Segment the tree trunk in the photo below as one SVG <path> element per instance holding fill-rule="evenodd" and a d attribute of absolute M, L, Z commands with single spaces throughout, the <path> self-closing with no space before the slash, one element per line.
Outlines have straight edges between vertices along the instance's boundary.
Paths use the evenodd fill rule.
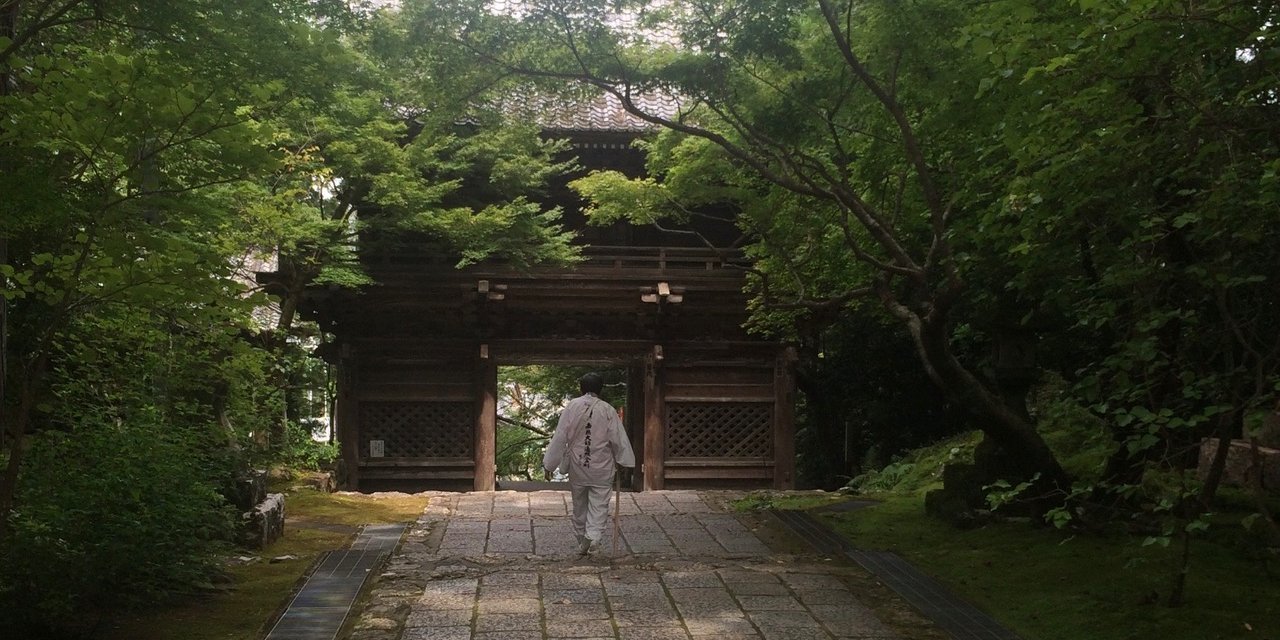
<path fill-rule="evenodd" d="M 25 452 L 25 438 L 36 403 L 37 390 L 43 379 L 48 360 L 47 352 L 42 352 L 28 369 L 23 381 L 19 405 L 15 418 L 10 426 L 10 437 L 8 441 L 8 458 L 7 465 L 0 479 L 0 541 L 6 539 L 9 533 L 9 518 L 15 504 L 19 475 Z"/>
<path fill-rule="evenodd" d="M 215 420 L 227 442 L 229 451 L 239 451 L 240 447 L 234 428 L 227 411 L 227 404 L 230 391 L 229 386 L 225 381 L 221 380 L 214 383 L 211 405 Z"/>
<path fill-rule="evenodd" d="M 808 437 L 801 444 L 806 447 L 803 453 L 810 463 L 803 469 L 806 481 L 819 488 L 832 489 L 840 487 L 839 477 L 851 474 L 847 453 L 846 435 L 841 427 L 839 400 L 826 392 L 821 367 L 815 354 L 809 353 L 802 356 L 802 365 L 797 367 L 796 387 L 805 395 Z"/>
<path fill-rule="evenodd" d="M 268 446 L 273 451 L 283 451 L 288 445 L 289 427 L 290 419 L 299 419 L 298 406 L 295 395 L 298 391 L 293 383 L 294 372 L 288 366 L 288 336 L 296 317 L 298 308 L 308 277 L 301 274 L 295 262 L 282 255 L 279 260 L 278 269 L 281 274 L 287 273 L 289 277 L 288 286 L 280 300 L 280 314 L 273 334 L 268 341 L 269 347 L 279 365 L 276 369 L 276 389 L 280 394 L 282 405 L 277 421 L 273 421 L 268 438 Z"/>
<path fill-rule="evenodd" d="M 0 294 L 0 450 L 4 450 L 7 443 L 9 426 L 7 406 L 8 352 L 8 328 L 9 324 L 7 298 Z M 6 238 L 0 237 L 0 266 L 8 265 L 8 242 Z M 0 82 L 7 82 L 4 77 L 0 74 Z"/>
<path fill-rule="evenodd" d="M 8 438 L 9 424 L 6 419 L 8 366 L 8 334 L 9 324 L 7 298 L 0 294 L 0 450 L 4 449 Z M 14 0 L 0 8 L 0 37 L 12 41 L 16 33 L 18 13 L 22 3 L 18 0 Z M 10 80 L 8 72 L 0 72 L 0 97 L 10 94 Z M 8 265 L 8 239 L 0 236 L 0 266 Z M 4 127 L 0 124 L 0 133 Z"/>
<path fill-rule="evenodd" d="M 1234 433 L 1237 420 L 1243 416 L 1242 412 L 1237 409 L 1221 416 L 1215 435 L 1218 446 L 1203 484 L 1199 498 L 1203 509 L 1208 510 L 1212 504 L 1223 477 L 1230 448 L 1231 439 Z"/>
<path fill-rule="evenodd" d="M 1271 512 L 1269 505 L 1269 495 L 1263 484 L 1263 461 L 1257 437 L 1250 437 L 1250 447 L 1252 462 L 1251 471 L 1248 476 L 1249 486 L 1260 520 L 1270 533 L 1273 544 L 1280 544 L 1280 526 Z"/>
<path fill-rule="evenodd" d="M 1186 580 L 1189 568 L 1191 541 L 1192 534 L 1186 529 L 1186 523 L 1180 523 L 1184 525 L 1179 537 L 1181 545 L 1178 565 L 1175 570 L 1170 593 L 1165 605 L 1171 608 L 1181 606 L 1184 602 Z"/>
<path fill-rule="evenodd" d="M 937 318 L 923 319 L 918 316 L 907 324 L 917 347 L 917 352 L 928 373 L 945 392 L 979 418 L 982 431 L 1012 457 L 1025 463 L 1031 471 L 1040 473 L 1042 478 L 1064 489 L 1070 486 L 1070 478 L 1033 424 L 1006 405 L 1001 396 L 993 392 L 958 360 L 952 352 L 946 322 Z"/>

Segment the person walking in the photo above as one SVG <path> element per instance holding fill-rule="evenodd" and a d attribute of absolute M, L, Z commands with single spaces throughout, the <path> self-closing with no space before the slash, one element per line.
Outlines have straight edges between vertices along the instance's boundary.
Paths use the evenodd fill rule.
<path fill-rule="evenodd" d="M 553 471 L 567 473 L 572 497 L 572 525 L 581 554 L 597 551 L 608 516 L 611 487 L 615 473 L 615 466 L 634 467 L 636 461 L 627 435 L 615 408 L 599 397 L 603 387 L 603 379 L 598 373 L 587 373 L 579 381 L 581 395 L 571 400 L 562 413 L 543 460 L 544 477 L 551 479 Z"/>

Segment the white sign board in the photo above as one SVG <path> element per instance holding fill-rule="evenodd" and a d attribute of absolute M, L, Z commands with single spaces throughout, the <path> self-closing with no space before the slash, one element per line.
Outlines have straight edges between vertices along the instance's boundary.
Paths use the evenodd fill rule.
<path fill-rule="evenodd" d="M 370 440 L 369 445 L 370 457 L 377 458 L 385 457 L 385 440 Z"/>

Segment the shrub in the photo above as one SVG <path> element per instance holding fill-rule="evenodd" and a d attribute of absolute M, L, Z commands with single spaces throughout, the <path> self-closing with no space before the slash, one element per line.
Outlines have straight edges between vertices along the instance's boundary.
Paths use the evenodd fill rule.
<path fill-rule="evenodd" d="M 98 620 L 95 613 L 137 607 L 176 592 L 187 592 L 210 576 L 212 554 L 230 535 L 234 520 L 214 486 L 225 473 L 223 461 L 203 456 L 198 436 L 168 428 L 157 420 L 143 418 L 123 423 L 102 417 L 82 422 L 69 431 L 45 432 L 35 438 L 21 481 L 19 506 L 10 519 L 10 533 L 0 551 L 0 627 L 30 630 L 53 623 L 91 626 Z"/>
<path fill-rule="evenodd" d="M 870 471 L 854 478 L 850 485 L 862 491 L 888 491 L 893 489 L 902 481 L 906 474 L 914 469 L 915 465 L 909 462 L 899 461 L 886 465 L 883 469 Z"/>
<path fill-rule="evenodd" d="M 847 486 L 859 492 L 881 492 L 914 493 L 938 486 L 941 482 L 942 468 L 950 462 L 971 462 L 974 449 L 981 438 L 981 433 L 974 431 L 947 438 L 928 446 L 913 450 L 879 470 L 873 470 L 855 477 Z"/>
<path fill-rule="evenodd" d="M 300 470 L 319 470 L 330 466 L 338 456 L 339 449 L 336 443 L 315 440 L 313 435 L 327 429 L 327 425 L 313 421 L 305 421 L 301 423 L 291 423 L 287 449 L 283 453 L 282 460 L 288 467 Z"/>

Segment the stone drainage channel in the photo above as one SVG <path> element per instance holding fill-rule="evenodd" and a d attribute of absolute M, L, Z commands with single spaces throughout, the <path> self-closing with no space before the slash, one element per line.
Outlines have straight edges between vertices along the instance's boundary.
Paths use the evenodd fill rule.
<path fill-rule="evenodd" d="M 330 552 L 320 559 L 316 567 L 267 636 L 267 640 L 330 640 L 337 636 L 367 579 L 381 566 L 398 544 L 406 529 L 405 525 L 365 525 L 347 550 Z"/>
<path fill-rule="evenodd" d="M 1002 626 L 988 615 L 960 598 L 934 579 L 915 568 L 897 554 L 890 552 L 857 550 L 846 539 L 806 512 L 773 510 L 770 512 L 799 536 L 821 553 L 846 557 L 874 575 L 957 640 L 1020 640 L 1019 636 Z"/>
<path fill-rule="evenodd" d="M 826 527 L 803 513 L 804 520 L 733 514 L 723 506 L 740 493 L 675 491 L 622 494 L 617 556 L 609 530 L 598 555 L 579 557 L 568 524 L 569 498 L 567 492 L 541 492 L 433 493 L 427 509 L 392 554 L 399 532 L 382 529 L 383 541 L 365 543 L 359 554 L 325 558 L 276 626 L 267 640 L 331 639 L 348 619 L 348 608 L 368 576 L 381 568 L 345 637 L 354 640 L 792 640 L 866 640 L 1017 639 L 997 626 L 947 624 L 947 618 L 966 617 L 929 585 L 894 563 L 876 565 L 820 531 Z M 854 563 L 835 563 L 809 553 L 785 553 L 764 542 L 795 539 L 780 530 L 779 521 L 825 555 L 846 558 Z M 899 599 L 866 573 L 892 586 L 929 593 L 923 601 L 904 592 Z M 938 617 L 936 626 L 902 600 Z"/>

